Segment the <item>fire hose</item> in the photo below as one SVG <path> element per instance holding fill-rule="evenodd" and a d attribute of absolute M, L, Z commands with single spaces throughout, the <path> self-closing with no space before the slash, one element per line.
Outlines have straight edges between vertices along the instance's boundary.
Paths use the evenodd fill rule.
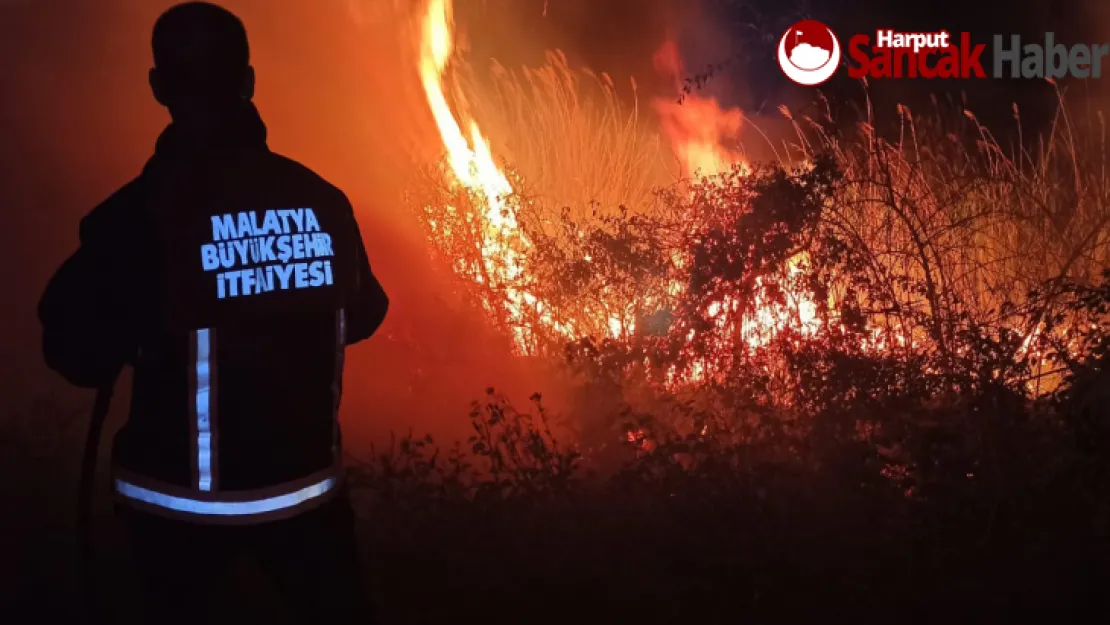
<path fill-rule="evenodd" d="M 77 522 L 79 551 L 78 558 L 79 582 L 90 621 L 95 625 L 107 625 L 107 621 L 94 570 L 95 554 L 92 526 L 92 505 L 94 496 L 98 449 L 104 424 L 108 415 L 114 388 L 114 381 L 97 389 L 83 453 L 78 498 Z"/>

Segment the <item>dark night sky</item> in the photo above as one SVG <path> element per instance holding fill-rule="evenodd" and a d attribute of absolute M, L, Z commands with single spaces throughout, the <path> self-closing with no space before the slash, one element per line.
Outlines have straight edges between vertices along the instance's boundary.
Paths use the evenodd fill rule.
<path fill-rule="evenodd" d="M 545 18 L 537 8 L 543 0 L 485 0 L 512 14 L 520 24 L 515 30 L 518 39 L 537 49 L 553 45 L 571 50 L 584 64 L 616 74 L 633 73 L 650 82 L 650 68 L 644 62 L 666 34 L 677 35 L 691 73 L 735 55 L 737 59 L 711 93 L 748 111 L 773 110 L 783 101 L 797 103 L 811 98 L 813 90 L 796 87 L 782 75 L 775 61 L 774 39 L 797 19 L 812 18 L 830 25 L 844 43 L 852 33 L 873 33 L 878 27 L 909 31 L 948 30 L 952 32 L 971 31 L 974 41 L 988 43 L 993 34 L 1019 34 L 1026 41 L 1042 40 L 1045 30 L 1055 31 L 1057 40 L 1066 43 L 1099 43 L 1110 41 L 1106 10 L 1095 0 L 1015 0 L 904 2 L 879 0 L 704 0 L 700 4 L 677 0 L 549 0 L 549 13 Z M 881 112 L 901 102 L 912 107 L 928 102 L 930 94 L 967 95 L 969 108 L 993 125 L 1010 123 L 1010 104 L 1018 102 L 1027 125 L 1040 125 L 1055 109 L 1056 97 L 1052 87 L 1043 81 L 986 80 L 958 81 L 903 80 L 872 84 L 870 92 Z M 859 84 L 842 73 L 822 89 L 837 99 L 859 101 Z M 1098 81 L 1068 85 L 1072 92 L 1100 91 Z M 489 42 L 491 56 L 497 54 L 496 43 Z M 989 69 L 989 49 L 983 65 Z"/>

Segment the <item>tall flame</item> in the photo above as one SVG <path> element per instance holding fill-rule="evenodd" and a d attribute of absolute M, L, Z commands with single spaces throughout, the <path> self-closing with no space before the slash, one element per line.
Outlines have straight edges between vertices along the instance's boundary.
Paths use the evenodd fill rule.
<path fill-rule="evenodd" d="M 489 310 L 511 326 L 516 348 L 525 353 L 532 351 L 534 338 L 531 331 L 538 326 L 568 338 L 576 338 L 573 320 L 558 321 L 553 317 L 551 307 L 521 286 L 524 277 L 524 260 L 531 245 L 516 218 L 512 184 L 495 162 L 489 142 L 474 119 L 466 121 L 470 136 L 465 135 L 455 113 L 451 108 L 444 90 L 444 75 L 454 52 L 452 0 L 429 0 L 422 25 L 419 71 L 425 95 L 447 153 L 446 162 L 456 183 L 473 193 L 475 201 L 483 205 L 481 256 L 483 265 L 480 271 L 466 271 L 470 280 L 504 292 L 503 310 Z M 611 316 L 607 324 L 611 336 L 618 337 L 632 329 L 631 321 Z"/>
<path fill-rule="evenodd" d="M 443 88 L 443 76 L 454 50 L 452 5 L 450 0 L 431 0 L 424 20 L 420 68 L 421 81 L 431 110 L 448 154 L 448 161 L 458 181 L 469 188 L 482 191 L 489 203 L 490 210 L 487 216 L 493 224 L 512 228 L 516 226 L 515 218 L 504 213 L 504 200 L 513 190 L 507 178 L 493 162 L 489 144 L 474 121 L 469 123 L 470 139 L 466 138 L 447 101 Z"/>
<path fill-rule="evenodd" d="M 495 164 L 489 144 L 475 121 L 469 120 L 469 138 L 465 135 L 450 106 L 444 91 L 443 77 L 454 50 L 452 0 L 430 0 L 423 21 L 419 69 L 423 89 L 447 153 L 446 160 L 457 183 L 472 191 L 485 205 L 485 226 L 481 254 L 486 276 L 510 285 L 506 289 L 506 304 L 519 348 L 523 347 L 522 324 L 526 305 L 535 306 L 535 300 L 529 294 L 511 286 L 522 273 L 522 255 L 506 242 L 506 232 L 520 238 L 516 216 L 506 200 L 514 191 L 507 177 Z"/>

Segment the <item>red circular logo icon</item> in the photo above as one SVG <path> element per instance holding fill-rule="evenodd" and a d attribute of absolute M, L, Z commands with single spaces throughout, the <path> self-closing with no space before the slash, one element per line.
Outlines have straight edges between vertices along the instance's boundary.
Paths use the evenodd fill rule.
<path fill-rule="evenodd" d="M 825 82 L 834 74 L 840 63 L 841 49 L 836 35 L 823 23 L 813 20 L 804 20 L 793 25 L 785 31 L 779 41 L 777 58 L 780 67 L 786 76 L 796 83 L 805 86 L 815 86 Z"/>

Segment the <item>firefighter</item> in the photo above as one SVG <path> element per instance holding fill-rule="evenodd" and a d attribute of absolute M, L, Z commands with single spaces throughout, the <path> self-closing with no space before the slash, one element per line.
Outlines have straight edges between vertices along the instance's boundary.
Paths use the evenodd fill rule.
<path fill-rule="evenodd" d="M 135 559 L 147 610 L 144 623 L 219 623 L 227 597 L 225 576 L 239 555 L 250 555 L 273 580 L 292 614 L 302 623 L 365 622 L 351 507 L 344 486 L 338 413 L 346 347 L 369 338 L 383 321 L 389 302 L 371 270 L 351 205 L 341 191 L 304 166 L 267 149 L 267 129 L 253 104 L 254 80 L 244 25 L 231 13 L 210 3 L 190 2 L 168 9 L 153 25 L 153 65 L 148 78 L 155 98 L 171 117 L 141 173 L 80 221 L 80 246 L 51 279 L 39 307 L 46 363 L 75 386 L 94 388 L 112 384 L 127 364 L 134 370 L 129 418 L 114 440 L 112 455 L 112 482 L 118 510 Z"/>

